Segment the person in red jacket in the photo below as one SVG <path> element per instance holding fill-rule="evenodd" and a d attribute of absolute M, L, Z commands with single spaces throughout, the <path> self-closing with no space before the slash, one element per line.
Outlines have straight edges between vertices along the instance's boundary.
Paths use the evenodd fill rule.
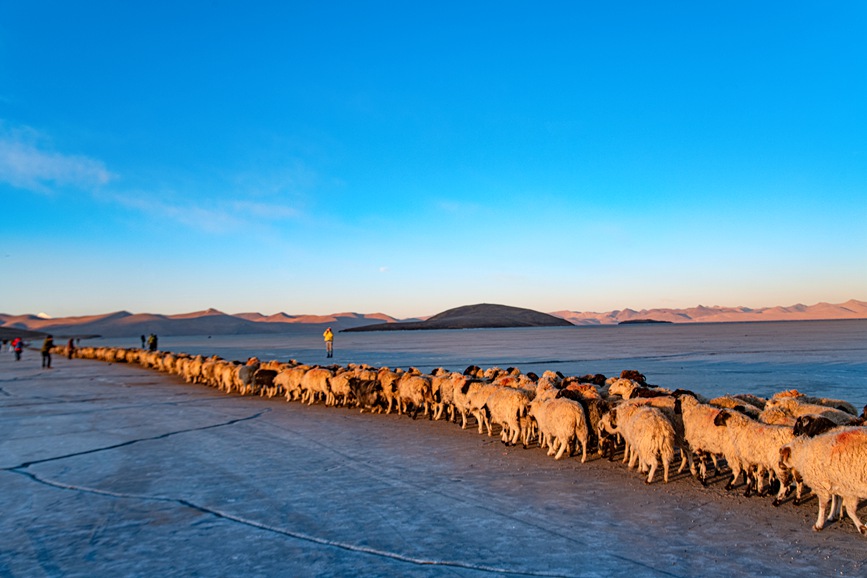
<path fill-rule="evenodd" d="M 16 337 L 12 342 L 12 347 L 15 354 L 16 361 L 20 360 L 24 345 L 23 341 L 20 337 Z"/>

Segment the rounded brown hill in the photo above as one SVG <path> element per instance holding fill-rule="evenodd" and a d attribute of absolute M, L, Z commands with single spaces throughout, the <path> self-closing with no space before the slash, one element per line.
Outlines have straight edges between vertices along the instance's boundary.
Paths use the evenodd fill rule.
<path fill-rule="evenodd" d="M 529 309 L 493 304 L 478 304 L 459 307 L 442 312 L 423 321 L 373 324 L 344 329 L 344 332 L 447 329 L 496 328 L 573 326 L 573 324 L 561 318 Z"/>

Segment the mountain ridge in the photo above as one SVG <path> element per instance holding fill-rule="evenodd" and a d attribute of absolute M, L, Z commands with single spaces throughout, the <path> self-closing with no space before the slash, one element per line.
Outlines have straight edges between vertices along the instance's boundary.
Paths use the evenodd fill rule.
<path fill-rule="evenodd" d="M 109 337 L 122 337 L 153 333 L 160 335 L 193 335 L 279 333 L 304 325 L 319 326 L 329 325 L 338 330 L 374 324 L 387 325 L 402 323 L 421 323 L 433 320 L 438 324 L 444 312 L 433 316 L 399 319 L 383 313 L 369 313 L 342 312 L 325 315 L 291 315 L 283 312 L 271 315 L 256 313 L 227 314 L 213 307 L 196 312 L 168 315 L 145 313 L 134 313 L 124 310 L 103 314 L 55 318 L 45 318 L 30 314 L 0 314 L 0 328 L 4 328 L 4 334 L 18 330 L 67 335 L 99 335 Z M 578 326 L 616 325 L 622 322 L 646 319 L 676 323 L 695 323 L 867 319 L 867 302 L 851 299 L 839 304 L 823 302 L 812 305 L 799 304 L 758 308 L 711 306 L 700 305 L 684 309 L 660 308 L 636 310 L 629 308 L 600 313 L 565 310 L 548 313 L 532 312 L 541 315 L 548 315 Z M 469 324 L 454 317 L 449 321 L 454 325 L 498 327 L 523 325 L 504 325 L 502 319 L 476 319 Z M 496 318 L 494 309 L 488 309 L 487 314 Z"/>

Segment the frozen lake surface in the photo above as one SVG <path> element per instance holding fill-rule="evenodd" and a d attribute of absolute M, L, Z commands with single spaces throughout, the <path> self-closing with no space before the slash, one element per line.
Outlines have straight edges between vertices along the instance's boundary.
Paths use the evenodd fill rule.
<path fill-rule="evenodd" d="M 646 375 L 649 383 L 672 388 L 688 388 L 709 396 L 747 392 L 767 396 L 777 391 L 795 388 L 807 394 L 845 399 L 860 407 L 867 402 L 867 320 L 839 321 L 633 325 L 586 327 L 495 329 L 337 333 L 333 360 L 326 359 L 321 335 L 323 327 L 307 326 L 285 334 L 172 337 L 160 338 L 160 349 L 243 360 L 254 354 L 262 359 L 297 360 L 306 363 L 365 363 L 375 366 L 404 367 L 413 366 L 425 371 L 441 366 L 458 372 L 472 364 L 483 366 L 518 367 L 523 371 L 557 370 L 567 375 L 594 373 L 617 376 L 623 369 L 637 369 Z M 138 347 L 137 339 L 96 339 L 87 343 Z"/>

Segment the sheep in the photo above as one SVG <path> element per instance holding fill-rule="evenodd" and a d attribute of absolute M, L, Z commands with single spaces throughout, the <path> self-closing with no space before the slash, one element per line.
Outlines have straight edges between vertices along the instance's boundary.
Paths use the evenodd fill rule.
<path fill-rule="evenodd" d="M 346 406 L 352 394 L 353 387 L 353 383 L 358 380 L 354 371 L 345 370 L 338 372 L 329 379 L 329 389 L 326 396 L 326 406 L 332 406 L 337 405 Z"/>
<path fill-rule="evenodd" d="M 507 445 L 515 445 L 522 438 L 523 430 L 521 419 L 527 415 L 530 398 L 527 392 L 520 389 L 502 386 L 492 391 L 485 401 L 482 407 L 488 414 L 489 423 L 501 425 L 501 441 Z"/>
<path fill-rule="evenodd" d="M 814 437 L 832 430 L 847 426 L 841 426 L 826 417 L 817 415 L 807 414 L 808 415 L 799 416 L 795 421 L 793 428 L 793 435 L 800 436 Z"/>
<path fill-rule="evenodd" d="M 235 387 L 242 395 L 253 392 L 253 379 L 256 372 L 260 368 L 260 363 L 258 359 L 254 357 L 247 359 L 247 363 L 239 368 L 236 374 Z"/>
<path fill-rule="evenodd" d="M 833 421 L 839 425 L 850 425 L 854 423 L 856 416 L 845 411 L 821 405 L 804 402 L 795 397 L 778 397 L 768 401 L 765 411 L 772 409 L 779 409 L 794 418 L 804 415 L 810 414 L 821 415 Z"/>
<path fill-rule="evenodd" d="M 652 398 L 638 398 L 632 399 L 622 402 L 622 404 L 653 407 L 661 411 L 666 418 L 671 422 L 675 432 L 675 445 L 679 449 L 681 456 L 681 462 L 676 473 L 681 473 L 688 464 L 690 473 L 694 476 L 698 478 L 698 473 L 694 462 L 692 450 L 686 438 L 683 420 L 683 416 L 675 411 L 676 402 L 676 398 L 671 396 L 661 396 Z"/>
<path fill-rule="evenodd" d="M 754 419 L 758 419 L 762 409 L 749 403 L 742 399 L 729 395 L 725 395 L 710 400 L 708 404 L 723 409 L 731 409 L 737 411 Z"/>
<path fill-rule="evenodd" d="M 453 391 L 455 406 L 462 418 L 462 429 L 466 429 L 468 413 L 473 415 L 477 422 L 479 435 L 483 433 L 486 426 L 490 437 L 493 433 L 487 417 L 487 413 L 482 407 L 490 394 L 494 392 L 498 387 L 482 381 L 472 381 L 464 379 L 456 382 Z"/>
<path fill-rule="evenodd" d="M 431 408 L 434 402 L 431 390 L 431 381 L 429 377 L 412 373 L 405 373 L 397 382 L 397 392 L 398 410 L 399 414 L 408 413 L 411 406 L 414 409 L 411 415 L 412 419 L 416 419 L 418 413 L 423 406 L 424 410 L 424 415 L 432 417 Z"/>
<path fill-rule="evenodd" d="M 858 416 L 858 412 L 852 404 L 846 401 L 838 399 L 807 396 L 796 389 L 775 393 L 772 399 L 795 399 L 803 403 L 823 406 L 839 410 L 847 413 L 853 416 Z"/>
<path fill-rule="evenodd" d="M 698 479 L 703 485 L 707 485 L 707 468 L 704 454 L 710 454 L 714 462 L 715 468 L 718 472 L 717 455 L 730 453 L 728 437 L 720 434 L 715 426 L 714 421 L 720 410 L 712 406 L 701 403 L 693 396 L 686 394 L 682 394 L 675 399 L 675 413 L 682 415 L 684 427 L 684 436 L 692 451 L 696 452 L 700 458 Z"/>
<path fill-rule="evenodd" d="M 250 392 L 253 394 L 258 394 L 261 396 L 267 395 L 269 398 L 274 396 L 271 392 L 273 388 L 273 382 L 278 372 L 272 369 L 259 368 L 254 372 L 250 386 Z"/>
<path fill-rule="evenodd" d="M 582 445 L 582 463 L 586 462 L 589 433 L 586 416 L 581 405 L 571 400 L 562 398 L 550 400 L 544 400 L 537 397 L 529 405 L 529 413 L 536 421 L 539 429 L 540 447 L 549 447 L 548 455 L 554 455 L 556 459 L 560 460 L 566 451 L 571 449 L 571 445 L 574 439 Z"/>
<path fill-rule="evenodd" d="M 301 402 L 307 401 L 307 405 L 312 405 L 320 394 L 326 401 L 329 399 L 330 391 L 329 380 L 333 375 L 332 371 L 326 368 L 319 367 L 315 367 L 306 371 L 301 380 L 300 385 L 302 392 Z"/>
<path fill-rule="evenodd" d="M 305 365 L 300 365 L 290 368 L 282 369 L 274 379 L 274 384 L 281 388 L 284 393 L 284 396 L 287 402 L 297 400 L 301 398 L 303 394 L 301 383 L 303 376 L 310 367 Z"/>
<path fill-rule="evenodd" d="M 759 396 L 752 394 L 736 394 L 731 397 L 739 399 L 748 403 L 753 406 L 757 407 L 760 410 L 764 410 L 768 400 Z"/>
<path fill-rule="evenodd" d="M 365 410 L 372 411 L 376 407 L 380 401 L 381 395 L 381 390 L 378 382 L 374 379 L 363 379 L 358 377 L 350 381 L 350 387 L 353 400 L 356 408 L 359 408 L 362 414 Z"/>
<path fill-rule="evenodd" d="M 790 427 L 794 426 L 796 418 L 791 415 L 782 409 L 777 407 L 766 407 L 760 414 L 758 419 L 760 422 L 772 425 L 781 425 Z"/>
<path fill-rule="evenodd" d="M 773 504 L 778 507 L 788 492 L 788 479 L 787 472 L 779 466 L 779 451 L 782 446 L 792 441 L 795 435 L 790 427 L 762 424 L 734 410 L 722 410 L 713 421 L 716 426 L 724 429 L 730 440 L 729 450 L 734 454 L 725 454 L 733 473 L 732 479 L 725 488 L 730 490 L 736 482 L 743 467 L 746 485 L 745 496 L 749 496 L 751 492 L 750 472 L 754 470 L 753 476 L 756 483 L 756 490 L 759 495 L 765 495 L 763 472 L 772 472 L 780 483 L 780 487 Z"/>
<path fill-rule="evenodd" d="M 650 469 L 645 484 L 651 484 L 658 466 L 658 456 L 661 460 L 663 467 L 663 481 L 668 484 L 670 464 L 674 457 L 675 433 L 671 423 L 660 410 L 649 406 L 625 405 L 613 409 L 602 417 L 599 428 L 613 434 L 621 433 L 633 455 L 629 463 L 630 469 L 634 466 L 636 459 L 639 463 L 639 469 L 643 472 Z"/>
<path fill-rule="evenodd" d="M 812 438 L 808 437 L 798 437 L 781 448 L 779 453 L 781 465 L 796 471 L 801 478 L 816 494 L 819 502 L 817 520 L 813 527 L 814 531 L 822 531 L 826 522 L 835 520 L 837 513 L 833 507 L 830 516 L 826 516 L 828 503 L 834 495 L 841 496 L 843 505 L 858 531 L 863 535 L 867 535 L 867 527 L 862 523 L 857 514 L 860 499 L 867 496 L 867 428 L 851 427 L 824 433 Z"/>
<path fill-rule="evenodd" d="M 620 377 L 624 379 L 628 379 L 633 381 L 641 385 L 647 385 L 645 376 L 636 370 L 622 370 Z"/>
<path fill-rule="evenodd" d="M 436 411 L 434 415 L 434 420 L 440 420 L 444 412 L 448 411 L 448 417 L 449 421 L 454 421 L 457 416 L 454 405 L 454 383 L 467 377 L 457 372 L 447 373 L 441 373 L 440 371 L 438 375 L 433 375 L 431 380 L 433 393 L 436 400 Z"/>
<path fill-rule="evenodd" d="M 377 373 L 377 378 L 380 384 L 383 396 L 386 403 L 386 415 L 391 413 L 393 403 L 396 403 L 399 409 L 399 403 L 397 400 L 397 382 L 402 374 L 396 371 L 392 371 L 387 367 L 381 367 Z"/>
<path fill-rule="evenodd" d="M 641 387 L 637 382 L 624 378 L 609 378 L 606 383 L 607 385 L 607 396 L 619 396 L 624 399 L 630 399 L 630 398 L 635 390 Z"/>

